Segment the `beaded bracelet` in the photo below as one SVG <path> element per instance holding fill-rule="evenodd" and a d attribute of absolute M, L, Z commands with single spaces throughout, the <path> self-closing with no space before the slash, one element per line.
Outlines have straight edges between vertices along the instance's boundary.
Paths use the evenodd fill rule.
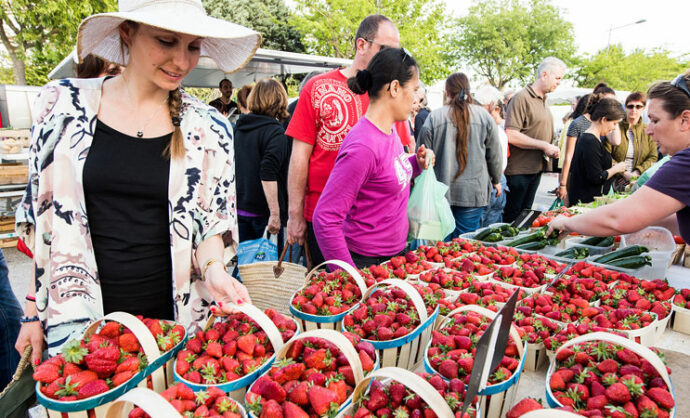
<path fill-rule="evenodd" d="M 27 323 L 36 322 L 40 320 L 38 316 L 36 315 L 35 315 L 31 317 L 23 316 L 19 319 L 20 323 Z"/>

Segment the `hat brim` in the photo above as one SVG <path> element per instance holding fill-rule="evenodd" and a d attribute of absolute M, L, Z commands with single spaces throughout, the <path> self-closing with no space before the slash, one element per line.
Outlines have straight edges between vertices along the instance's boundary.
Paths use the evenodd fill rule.
<path fill-rule="evenodd" d="M 213 59 L 221 70 L 227 73 L 235 72 L 245 66 L 254 55 L 260 45 L 261 37 L 259 33 L 240 25 L 207 16 L 203 11 L 188 7 L 174 7 L 154 10 L 149 7 L 130 12 L 118 12 L 97 14 L 84 19 L 79 28 L 77 43 L 77 52 L 80 63 L 88 54 L 93 54 L 105 60 L 126 66 L 128 60 L 126 48 L 122 44 L 118 28 L 121 23 L 128 20 L 178 33 L 202 37 L 200 55 Z"/>

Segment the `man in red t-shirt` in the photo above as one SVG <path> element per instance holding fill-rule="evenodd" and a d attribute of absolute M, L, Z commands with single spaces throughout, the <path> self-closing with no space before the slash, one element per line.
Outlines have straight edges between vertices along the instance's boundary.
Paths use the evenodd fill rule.
<path fill-rule="evenodd" d="M 361 22 L 355 37 L 355 55 L 352 65 L 346 68 L 334 70 L 311 78 L 301 91 L 297 106 L 285 134 L 294 139 L 290 161 L 288 179 L 289 217 L 287 227 L 288 243 L 302 243 L 307 240 L 314 263 L 321 263 L 323 259 L 314 235 L 311 223 L 314 209 L 334 165 L 338 151 L 343 140 L 349 131 L 366 112 L 368 105 L 368 95 L 355 95 L 347 86 L 347 79 L 356 75 L 357 71 L 365 69 L 372 58 L 384 46 L 399 48 L 399 32 L 393 23 L 383 15 L 370 15 Z"/>

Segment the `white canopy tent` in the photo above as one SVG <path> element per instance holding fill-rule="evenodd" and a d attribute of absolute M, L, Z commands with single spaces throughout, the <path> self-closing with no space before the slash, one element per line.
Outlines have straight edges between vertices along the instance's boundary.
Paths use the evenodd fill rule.
<path fill-rule="evenodd" d="M 223 77 L 231 80 L 236 87 L 251 83 L 264 78 L 279 75 L 308 73 L 312 71 L 322 71 L 333 68 L 349 66 L 352 61 L 348 59 L 336 58 L 297 53 L 279 51 L 260 48 L 246 66 L 232 74 L 223 73 L 210 58 L 202 57 L 196 67 L 183 81 L 183 85 L 187 87 L 199 87 L 216 88 Z M 75 77 L 76 54 L 74 51 L 63 59 L 58 66 L 51 71 L 48 78 L 55 79 Z"/>

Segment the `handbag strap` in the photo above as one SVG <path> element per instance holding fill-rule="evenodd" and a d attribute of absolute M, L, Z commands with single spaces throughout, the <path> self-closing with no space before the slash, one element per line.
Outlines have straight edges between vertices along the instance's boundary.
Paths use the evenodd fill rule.
<path fill-rule="evenodd" d="M 286 244 L 283 249 L 279 257 L 278 263 L 273 267 L 273 270 L 275 278 L 279 278 L 285 270 L 282 266 L 285 256 L 289 248 L 289 259 L 292 260 L 292 249 L 295 244 Z M 305 239 L 303 247 L 306 259 L 306 267 L 309 272 L 312 268 L 313 264 L 311 256 L 309 249 L 308 241 Z"/>

